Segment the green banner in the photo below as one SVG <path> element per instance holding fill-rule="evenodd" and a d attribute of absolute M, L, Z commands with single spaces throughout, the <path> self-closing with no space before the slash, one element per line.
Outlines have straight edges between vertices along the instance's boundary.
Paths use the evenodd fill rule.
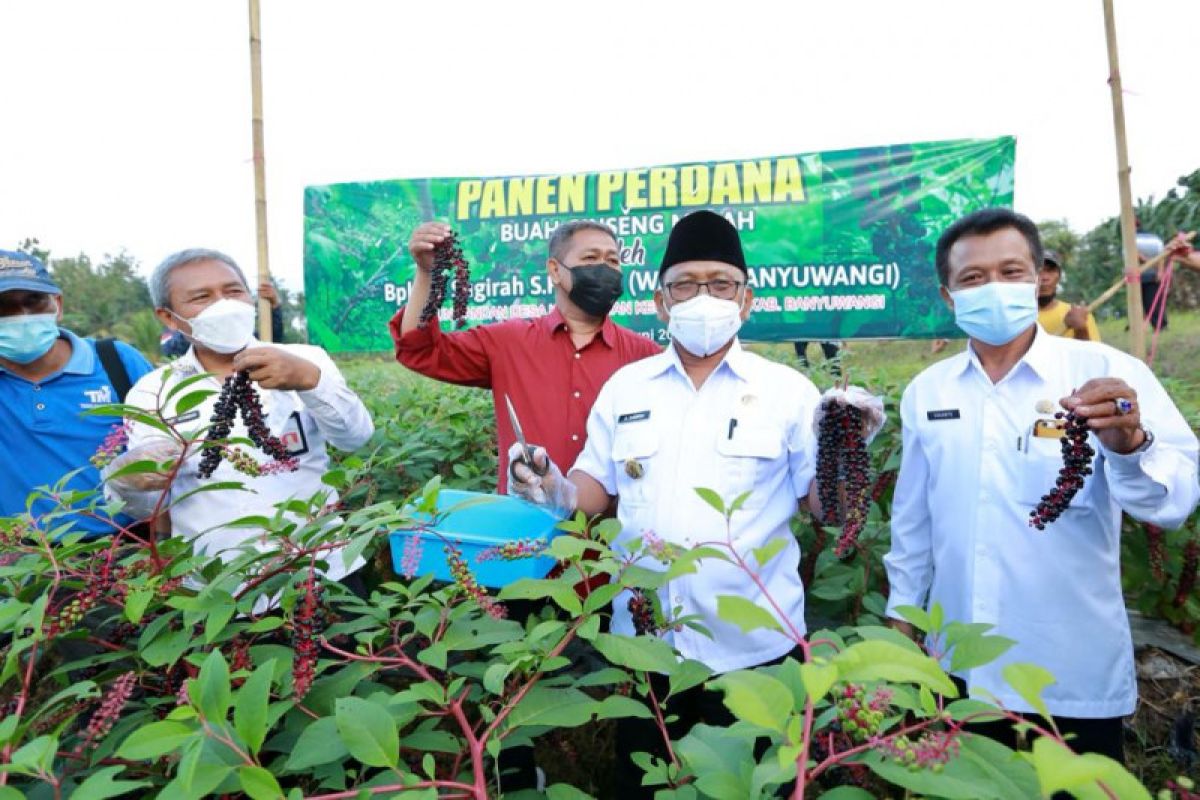
<path fill-rule="evenodd" d="M 618 237 L 625 266 L 625 293 L 614 309 L 615 320 L 662 342 L 667 336 L 652 304 L 658 265 L 673 222 L 693 209 L 710 208 L 723 213 L 740 230 L 755 294 L 753 312 L 741 335 L 747 341 L 768 341 L 947 336 L 958 334 L 940 296 L 932 258 L 937 237 L 954 219 L 981 207 L 1012 204 L 1015 139 L 1003 138 L 898 145 L 787 156 L 576 174 L 497 178 L 435 178 L 307 187 L 305 195 L 305 290 L 310 341 L 334 352 L 390 350 L 387 322 L 406 301 L 415 266 L 406 249 L 411 231 L 424 220 L 446 221 L 456 229 L 471 270 L 470 324 L 542 315 L 554 306 L 554 290 L 546 274 L 547 242 L 555 227 L 568 219 L 593 218 L 610 226 Z"/>

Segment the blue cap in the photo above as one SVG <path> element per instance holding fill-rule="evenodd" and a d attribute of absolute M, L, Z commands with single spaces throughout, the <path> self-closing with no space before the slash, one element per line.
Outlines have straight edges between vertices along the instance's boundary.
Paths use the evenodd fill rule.
<path fill-rule="evenodd" d="M 15 290 L 21 290 L 61 295 L 61 290 L 54 282 L 46 266 L 37 258 L 24 252 L 0 250 L 0 293 Z"/>

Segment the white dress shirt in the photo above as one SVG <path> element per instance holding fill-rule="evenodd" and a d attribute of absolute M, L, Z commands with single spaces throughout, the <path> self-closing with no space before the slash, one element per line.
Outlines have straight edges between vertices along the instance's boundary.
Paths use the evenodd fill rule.
<path fill-rule="evenodd" d="M 331 358 L 319 347 L 296 344 L 261 344 L 281 349 L 316 364 L 321 373 L 317 386 L 307 391 L 258 390 L 266 423 L 272 434 L 279 437 L 298 462 L 298 470 L 253 477 L 238 472 L 223 458 L 209 479 L 198 477 L 199 455 L 189 457 L 171 486 L 172 498 L 180 498 L 171 508 L 172 534 L 194 540 L 196 554 L 218 555 L 225 561 L 234 559 L 241 545 L 251 541 L 262 553 L 276 548 L 255 529 L 224 527 L 233 521 L 246 516 L 274 515 L 276 504 L 297 498 L 307 499 L 319 491 L 326 491 L 329 503 L 337 502 L 337 492 L 320 481 L 329 465 L 326 443 L 347 451 L 360 447 L 373 435 L 372 419 L 359 397 L 350 389 Z M 192 348 L 179 359 L 144 376 L 131 388 L 126 403 L 152 411 L 176 383 L 204 371 Z M 211 376 L 178 392 L 163 411 L 163 417 L 179 417 L 173 424 L 183 435 L 194 436 L 209 423 L 218 395 L 214 393 L 190 411 L 178 416 L 175 404 L 196 389 L 220 390 L 221 383 Z M 129 437 L 129 449 L 163 439 L 163 433 L 143 424 L 134 422 Z M 337 580 L 363 565 L 361 558 L 347 569 L 339 552 L 328 556 L 327 578 Z M 217 490 L 190 494 L 205 483 L 239 481 L 246 490 Z M 274 460 L 251 445 L 236 445 L 243 452 L 261 464 Z M 229 438 L 249 438 L 239 414 Z"/>
<path fill-rule="evenodd" d="M 623 528 L 616 545 L 650 531 L 666 542 L 687 548 L 708 542 L 727 542 L 725 519 L 696 494 L 695 487 L 713 488 L 729 504 L 741 493 L 753 491 L 743 507 L 732 516 L 732 544 L 754 566 L 751 550 L 779 537 L 787 544 L 761 571 L 762 582 L 794 627 L 804 633 L 804 594 L 798 571 L 800 550 L 788 524 L 814 475 L 816 445 L 811 423 L 820 395 L 811 382 L 796 371 L 746 351 L 736 341 L 724 359 L 697 391 L 684 371 L 674 348 L 621 368 L 604 385 L 589 416 L 587 445 L 573 467 L 598 480 L 609 494 L 619 497 L 618 516 Z M 777 632 L 761 629 L 745 634 L 716 615 L 719 595 L 746 597 L 771 610 L 753 581 L 735 565 L 710 559 L 700 561 L 698 572 L 675 579 L 658 591 L 665 613 L 697 614 L 713 638 L 687 627 L 663 635 L 684 657 L 701 660 L 718 673 L 764 663 L 790 652 L 795 643 Z M 633 635 L 627 591 L 614 599 L 613 631 Z M 640 566 L 662 570 L 662 563 L 646 558 Z"/>
<path fill-rule="evenodd" d="M 1197 439 L 1154 375 L 1142 362 L 1105 344 L 1051 336 L 1039 327 L 1029 350 L 1004 378 L 993 385 L 971 349 L 927 368 L 906 388 L 901 405 L 903 452 L 893 506 L 891 551 L 885 558 L 890 586 L 889 615 L 897 605 L 942 604 L 946 620 L 995 625 L 993 632 L 1018 642 L 998 660 L 963 675 L 971 687 L 986 689 L 1014 711 L 1033 711 L 1002 679 L 1001 668 L 1011 662 L 1031 662 L 1047 668 L 1057 679 L 1043 694 L 1052 715 L 1102 719 L 1132 713 L 1136 699 L 1133 652 L 1120 579 L 1120 524 L 1122 509 L 1135 518 L 1167 528 L 1178 528 L 1197 505 Z M 1144 452 L 1122 455 L 1103 450 L 1094 434 L 1088 438 L 1097 452 L 1090 475 L 1065 512 L 1042 532 L 1028 525 L 1029 512 L 1053 486 L 1062 462 L 1059 439 L 1031 436 L 1035 420 L 1051 418 L 1060 400 L 1092 378 L 1121 378 L 1135 390 L 1144 426 L 1153 432 L 1154 442 Z"/>

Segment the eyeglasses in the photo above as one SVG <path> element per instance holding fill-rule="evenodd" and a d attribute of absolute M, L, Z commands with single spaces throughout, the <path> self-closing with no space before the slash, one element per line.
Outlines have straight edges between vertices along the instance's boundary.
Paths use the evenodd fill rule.
<path fill-rule="evenodd" d="M 701 287 L 705 287 L 708 294 L 717 299 L 731 300 L 735 298 L 739 289 L 743 286 L 745 282 L 727 279 L 717 279 L 705 282 L 701 282 L 689 280 L 676 281 L 663 284 L 672 300 L 679 302 L 688 300 L 697 296 Z"/>

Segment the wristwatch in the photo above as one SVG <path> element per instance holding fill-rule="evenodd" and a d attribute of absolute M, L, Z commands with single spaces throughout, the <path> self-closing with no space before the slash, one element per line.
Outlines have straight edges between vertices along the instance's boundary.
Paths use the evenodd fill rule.
<path fill-rule="evenodd" d="M 1145 436 L 1143 443 L 1133 450 L 1130 454 L 1138 454 L 1146 452 L 1152 445 L 1154 441 L 1154 436 L 1151 430 L 1143 426 L 1139 426 Z"/>

